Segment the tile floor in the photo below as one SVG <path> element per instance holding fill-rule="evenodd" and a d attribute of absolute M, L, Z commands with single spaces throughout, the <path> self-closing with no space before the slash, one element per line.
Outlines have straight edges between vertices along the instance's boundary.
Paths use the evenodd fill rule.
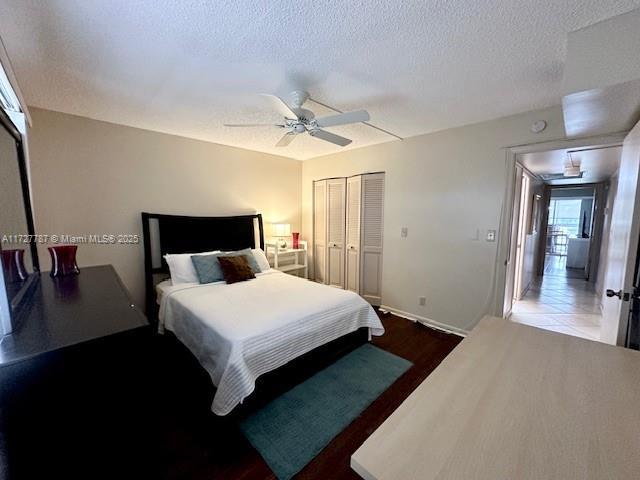
<path fill-rule="evenodd" d="M 601 321 L 600 300 L 594 290 L 593 284 L 585 281 L 582 277 L 581 272 L 565 268 L 566 257 L 549 257 L 545 264 L 545 275 L 537 280 L 522 299 L 514 304 L 511 317 L 512 321 L 583 338 L 600 341 L 600 325 Z"/>

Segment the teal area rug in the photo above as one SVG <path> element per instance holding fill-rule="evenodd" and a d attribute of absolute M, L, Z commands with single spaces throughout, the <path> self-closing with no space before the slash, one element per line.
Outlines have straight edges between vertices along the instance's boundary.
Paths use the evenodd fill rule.
<path fill-rule="evenodd" d="M 338 434 L 356 418 L 383 392 L 411 366 L 411 362 L 366 343 L 328 367 L 282 395 L 241 421 L 240 428 L 280 480 L 290 479 L 308 463 Z"/>

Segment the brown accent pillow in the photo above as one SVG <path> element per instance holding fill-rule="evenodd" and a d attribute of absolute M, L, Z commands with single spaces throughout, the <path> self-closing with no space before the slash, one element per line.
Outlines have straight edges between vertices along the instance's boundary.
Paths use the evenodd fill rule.
<path fill-rule="evenodd" d="M 218 259 L 226 284 L 230 284 L 248 280 L 255 278 L 254 273 L 250 266 L 246 255 L 237 256 L 230 257 L 219 256 Z"/>

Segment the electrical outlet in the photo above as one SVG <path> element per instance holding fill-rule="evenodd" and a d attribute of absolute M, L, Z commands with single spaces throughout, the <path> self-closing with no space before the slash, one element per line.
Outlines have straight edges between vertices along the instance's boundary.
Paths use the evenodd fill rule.
<path fill-rule="evenodd" d="M 408 227 L 402 227 L 401 230 L 401 238 L 406 238 L 408 235 Z"/>
<path fill-rule="evenodd" d="M 422 296 L 418 298 L 419 302 L 420 307 L 421 306 L 425 306 L 426 304 L 426 297 Z"/>
<path fill-rule="evenodd" d="M 487 230 L 487 234 L 486 238 L 487 242 L 494 242 L 496 239 L 496 230 Z"/>

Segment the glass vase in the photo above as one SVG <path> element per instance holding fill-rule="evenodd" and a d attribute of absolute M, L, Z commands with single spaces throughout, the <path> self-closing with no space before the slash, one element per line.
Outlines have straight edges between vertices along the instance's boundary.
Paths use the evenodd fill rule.
<path fill-rule="evenodd" d="M 78 274 L 80 271 L 76 262 L 77 245 L 58 245 L 60 246 L 49 247 L 48 250 L 51 256 L 52 265 L 50 275 L 54 277 Z"/>

